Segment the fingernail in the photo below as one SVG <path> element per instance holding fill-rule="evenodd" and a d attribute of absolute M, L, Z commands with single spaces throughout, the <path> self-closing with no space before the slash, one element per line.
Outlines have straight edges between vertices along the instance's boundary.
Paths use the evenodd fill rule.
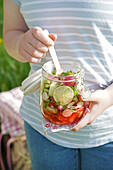
<path fill-rule="evenodd" d="M 54 46 L 54 41 L 50 41 L 50 45 L 53 46 Z"/>
<path fill-rule="evenodd" d="M 42 47 L 42 49 L 45 53 L 48 52 L 48 48 L 46 47 Z"/>
<path fill-rule="evenodd" d="M 39 62 L 40 60 L 41 59 L 33 58 L 32 57 L 32 62 Z"/>
<path fill-rule="evenodd" d="M 43 55 L 44 54 L 36 51 L 35 52 L 35 57 L 37 57 L 41 58 Z"/>
<path fill-rule="evenodd" d="M 36 51 L 35 52 L 35 56 L 38 57 L 39 57 L 39 53 Z"/>

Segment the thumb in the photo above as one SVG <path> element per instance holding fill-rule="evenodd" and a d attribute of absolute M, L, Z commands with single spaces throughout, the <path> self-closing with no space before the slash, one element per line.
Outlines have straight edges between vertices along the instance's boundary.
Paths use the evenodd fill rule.
<path fill-rule="evenodd" d="M 57 37 L 57 35 L 52 33 L 50 33 L 49 36 L 53 41 L 56 41 Z"/>

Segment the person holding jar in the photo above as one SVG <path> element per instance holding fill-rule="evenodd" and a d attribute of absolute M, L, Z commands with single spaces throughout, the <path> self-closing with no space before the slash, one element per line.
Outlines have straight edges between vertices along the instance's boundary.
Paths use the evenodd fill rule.
<path fill-rule="evenodd" d="M 51 60 L 48 51 L 48 46 L 55 46 L 59 60 L 66 62 L 70 61 L 75 62 L 79 62 L 83 67 L 85 71 L 85 79 L 93 94 L 85 101 L 91 102 L 89 107 L 90 111 L 71 131 L 62 131 L 55 133 L 50 133 L 45 136 L 42 125 L 42 116 L 39 104 L 39 90 L 29 95 L 24 96 L 20 111 L 25 121 L 25 129 L 27 138 L 27 142 L 31 158 L 33 170 L 50 170 L 54 169 L 58 170 L 64 168 L 65 170 L 72 169 L 70 170 L 81 169 L 94 170 L 107 169 L 111 170 L 113 166 L 113 105 L 113 86 L 112 82 L 113 78 L 113 55 L 112 51 L 113 37 L 113 28 L 112 30 L 113 16 L 112 12 L 113 6 L 113 0 L 104 1 L 106 0 L 99 1 L 89 0 L 74 0 L 70 1 L 66 0 L 51 0 L 45 1 L 31 0 L 4 0 L 4 26 L 3 30 L 4 38 L 4 43 L 7 51 L 12 57 L 21 62 L 30 62 L 31 68 L 30 74 L 41 68 L 41 65 L 50 60 Z M 48 37 L 44 35 L 44 29 L 48 29 L 50 33 Z"/>

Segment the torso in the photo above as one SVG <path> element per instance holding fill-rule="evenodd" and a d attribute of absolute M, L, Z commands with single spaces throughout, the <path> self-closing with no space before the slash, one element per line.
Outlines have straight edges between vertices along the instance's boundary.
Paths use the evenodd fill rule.
<path fill-rule="evenodd" d="M 55 44 L 56 51 L 60 61 L 64 60 L 66 63 L 70 60 L 80 62 L 85 70 L 85 79 L 91 90 L 101 89 L 101 84 L 107 85 L 113 78 L 113 46 L 113 2 L 112 0 L 106 1 L 108 0 L 73 0 L 69 1 L 65 0 L 40 0 L 42 1 L 34 0 L 21 0 L 21 12 L 24 17 L 26 22 L 29 28 L 37 26 L 43 29 L 48 29 L 49 31 L 57 34 L 58 38 Z M 113 140 L 113 108 L 111 107 L 106 111 L 93 123 L 89 126 L 84 127 L 84 128 L 75 134 L 72 132 L 61 132 L 53 134 L 49 134 L 47 137 L 54 142 L 61 145 L 69 147 L 71 144 L 71 147 L 90 147 L 100 145 L 102 145 L 104 138 L 106 142 Z M 21 108 L 21 112 L 23 116 L 32 126 L 43 134 L 43 130 L 41 127 L 41 115 L 39 107 L 39 104 L 37 104 L 37 97 L 39 100 L 38 91 L 37 93 L 25 97 L 23 104 Z M 31 64 L 31 72 L 35 71 L 41 67 L 41 64 L 51 59 L 48 53 L 44 60 L 42 60 L 40 64 Z M 27 106 L 32 102 L 30 101 L 34 101 L 34 104 L 30 106 Z M 111 120 L 108 120 L 110 116 Z"/>

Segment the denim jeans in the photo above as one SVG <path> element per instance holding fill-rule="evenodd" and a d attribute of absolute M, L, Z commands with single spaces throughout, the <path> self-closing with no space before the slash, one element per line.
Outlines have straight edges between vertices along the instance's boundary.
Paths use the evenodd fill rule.
<path fill-rule="evenodd" d="M 39 133 L 26 122 L 25 123 L 25 132 L 26 130 L 27 143 L 31 158 L 32 164 L 32 169 L 35 170 L 113 170 L 113 142 L 106 144 L 102 146 L 92 148 L 82 149 L 78 148 L 72 149 L 74 148 L 68 148 L 57 145 L 50 141 L 44 136 Z"/>

